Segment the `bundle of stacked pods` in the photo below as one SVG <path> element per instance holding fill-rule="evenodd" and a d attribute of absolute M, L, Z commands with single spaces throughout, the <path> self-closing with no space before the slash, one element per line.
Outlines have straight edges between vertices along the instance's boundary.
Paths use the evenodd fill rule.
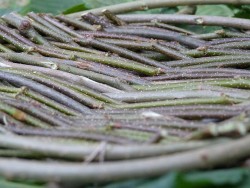
<path fill-rule="evenodd" d="M 243 19 L 186 15 L 114 15 L 108 10 L 103 10 L 101 17 L 88 12 L 79 20 L 61 15 L 55 17 L 48 14 L 36 14 L 31 12 L 25 16 L 13 13 L 2 16 L 0 22 L 0 130 L 0 172 L 1 176 L 19 180 L 36 180 L 40 182 L 63 181 L 85 182 L 118 180 L 122 179 L 160 175 L 173 170 L 182 170 L 205 169 L 218 166 L 247 165 L 250 154 L 250 138 L 247 134 L 250 127 L 250 57 L 249 53 L 250 43 L 250 35 L 247 31 L 250 27 L 250 21 Z M 198 34 L 179 27 L 178 24 L 197 25 L 215 25 L 224 26 L 225 30 L 220 30 L 212 33 Z"/>

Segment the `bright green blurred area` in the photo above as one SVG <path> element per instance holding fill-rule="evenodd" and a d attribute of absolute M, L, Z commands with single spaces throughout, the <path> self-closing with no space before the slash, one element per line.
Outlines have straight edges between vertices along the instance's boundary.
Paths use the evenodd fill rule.
<path fill-rule="evenodd" d="M 17 11 L 23 14 L 24 14 L 31 11 L 38 12 L 44 12 L 56 14 L 59 14 L 71 7 L 76 7 L 76 9 L 71 10 L 74 12 L 78 10 L 79 11 L 85 10 L 98 7 L 103 6 L 125 2 L 130 1 L 128 0 L 77 0 L 0 0 L 0 14 L 4 14 L 13 11 Z"/>
<path fill-rule="evenodd" d="M 111 5 L 120 3 L 125 2 L 134 1 L 132 0 L 0 0 L 0 15 L 2 15 L 12 11 L 18 12 L 22 14 L 25 14 L 32 11 L 37 12 L 42 12 L 56 14 L 67 13 L 71 13 L 86 10 L 103 6 Z M 207 6 L 198 6 L 196 14 L 199 15 L 213 15 L 224 16 L 235 17 L 250 18 L 250 6 L 248 5 L 239 6 L 217 5 L 211 5 Z M 183 7 L 169 8 L 163 8 L 152 10 L 148 10 L 147 13 L 172 13 L 182 8 Z"/>

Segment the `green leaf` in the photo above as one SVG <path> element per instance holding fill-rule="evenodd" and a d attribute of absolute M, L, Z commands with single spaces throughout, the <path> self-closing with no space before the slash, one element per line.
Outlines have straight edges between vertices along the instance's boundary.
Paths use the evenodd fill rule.
<path fill-rule="evenodd" d="M 228 6 L 224 5 L 206 5 L 202 6 L 198 6 L 197 8 L 196 15 L 205 15 L 220 16 L 233 17 L 235 14 L 235 10 L 232 8 Z M 188 30 L 198 33 L 208 33 L 213 32 L 217 30 L 223 29 L 222 27 L 218 26 L 200 26 L 188 25 L 184 25 L 180 27 L 182 27 Z"/>
<path fill-rule="evenodd" d="M 241 6 L 230 6 L 230 7 L 235 13 L 234 17 L 242 18 L 246 18 L 249 19 L 250 17 L 249 10 L 250 12 L 250 6 L 248 5 L 243 5 Z"/>
<path fill-rule="evenodd" d="M 87 6 L 88 7 L 92 8 L 96 8 L 105 6 L 117 4 L 122 3 L 129 2 L 133 0 L 83 0 L 84 2 Z"/>
<path fill-rule="evenodd" d="M 33 185 L 20 182 L 14 182 L 8 181 L 4 179 L 0 179 L 0 187 L 3 188 L 46 188 L 42 185 Z"/>
<path fill-rule="evenodd" d="M 180 27 L 196 33 L 198 34 L 209 33 L 219 30 L 223 29 L 223 27 L 217 26 L 207 26 L 193 25 L 179 24 L 181 25 L 177 25 Z"/>
<path fill-rule="evenodd" d="M 250 186 L 250 178 L 248 177 L 247 179 L 238 186 L 238 188 L 249 188 Z"/>
<path fill-rule="evenodd" d="M 3 2 L 1 3 L 1 0 L 0 1 L 0 5 L 1 5 L 0 12 L 0 16 L 14 11 L 16 12 L 20 10 L 22 5 L 19 1 L 15 0 L 10 0 L 3 3 Z"/>
<path fill-rule="evenodd" d="M 196 181 L 204 180 L 212 182 L 213 184 L 220 185 L 228 183 L 229 184 L 236 184 L 241 182 L 245 176 L 247 172 L 247 170 L 245 169 L 239 169 L 235 168 L 237 169 L 218 170 L 213 171 L 201 172 L 190 173 L 185 176 L 186 180 L 195 182 Z"/>
<path fill-rule="evenodd" d="M 150 10 L 138 11 L 132 13 L 143 14 L 172 14 L 178 11 L 178 8 L 176 7 L 167 7 L 165 8 L 149 9 Z"/>
<path fill-rule="evenodd" d="M 59 14 L 70 7 L 78 5 L 84 2 L 83 1 L 83 0 L 46 0 L 30 0 L 29 4 L 22 9 L 20 13 L 25 14 L 31 11 L 38 12 L 50 13 L 55 14 Z"/>
<path fill-rule="evenodd" d="M 82 0 L 84 3 L 84 7 L 81 7 L 81 4 L 77 5 L 75 5 L 72 7 L 71 7 L 64 11 L 63 13 L 68 14 L 71 13 L 75 12 L 82 11 L 95 8 L 112 5 L 122 3 L 129 2 L 133 0 L 104 0 L 106 1 L 100 0 Z M 162 14 L 160 13 L 169 14 L 174 13 L 179 9 L 176 7 L 167 7 L 165 8 L 151 9 L 143 11 L 138 11 L 134 13 L 142 13 L 147 14 L 145 13 L 152 14 Z M 66 13 L 64 12 L 66 11 Z"/>
<path fill-rule="evenodd" d="M 136 188 L 155 188 L 153 187 L 162 188 L 173 188 L 177 187 L 175 185 L 178 180 L 179 176 L 179 173 L 174 172 L 169 174 L 168 174 L 164 176 L 161 176 L 160 178 L 150 181 L 147 182 L 142 184 Z"/>
<path fill-rule="evenodd" d="M 104 188 L 136 188 L 142 184 L 145 183 L 146 180 L 142 179 L 138 180 L 130 180 L 121 182 L 113 183 L 110 184 L 105 186 Z"/>
<path fill-rule="evenodd" d="M 218 170 L 203 172 L 197 172 L 185 174 L 179 177 L 178 181 L 176 183 L 176 188 L 199 188 L 220 187 L 238 187 L 242 184 L 249 178 L 250 178 L 250 174 L 248 169 L 239 169 L 235 168 L 237 169 Z"/>
<path fill-rule="evenodd" d="M 1 8 L 0 11 L 0 15 L 3 15 L 9 13 L 13 11 L 13 9 L 11 9 Z"/>
<path fill-rule="evenodd" d="M 112 183 L 104 187 L 105 188 L 132 188 L 130 187 L 137 188 L 164 188 L 168 187 L 171 188 L 175 188 L 174 184 L 176 181 L 177 177 L 179 174 L 174 172 L 163 176 L 158 177 L 160 178 L 143 179 L 139 179 L 124 181 L 122 182 Z"/>
<path fill-rule="evenodd" d="M 82 11 L 87 10 L 88 10 L 88 9 L 85 4 L 79 4 L 77 5 L 76 5 L 67 9 L 63 11 L 63 14 L 68 14 Z"/>
<path fill-rule="evenodd" d="M 168 188 L 166 187 L 173 188 L 209 188 L 213 187 L 220 188 L 246 188 L 250 187 L 250 169 L 238 168 L 233 169 L 217 170 L 203 171 L 183 173 L 173 172 L 157 178 L 132 180 L 114 183 L 113 183 L 104 187 L 106 188 L 131 188 L 129 187 L 138 188 Z"/>
<path fill-rule="evenodd" d="M 203 6 L 198 6 L 197 8 L 196 15 L 205 15 L 222 16 L 230 17 L 234 16 L 234 11 L 227 6 L 225 5 L 205 5 Z"/>
<path fill-rule="evenodd" d="M 20 12 L 21 14 L 25 14 L 31 11 L 36 12 L 40 12 L 56 14 L 60 14 L 64 12 L 66 14 L 72 13 L 74 12 L 86 10 L 99 7 L 106 6 L 126 2 L 133 1 L 131 0 L 104 0 L 106 1 L 100 0 L 52 0 L 30 0 L 29 4 L 23 8 Z"/>

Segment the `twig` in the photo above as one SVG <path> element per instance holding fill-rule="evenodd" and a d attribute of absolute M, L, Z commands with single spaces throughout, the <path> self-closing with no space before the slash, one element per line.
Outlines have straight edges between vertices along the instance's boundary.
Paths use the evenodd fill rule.
<path fill-rule="evenodd" d="M 122 26 L 126 25 L 126 23 L 115 15 L 110 11 L 106 9 L 105 8 L 102 12 L 102 14 L 106 17 L 112 22 L 116 25 L 121 26 Z"/>
<path fill-rule="evenodd" d="M 9 82 L 20 86 L 24 86 L 24 85 L 32 89 L 33 90 L 43 94 L 46 96 L 48 96 L 56 101 L 57 101 L 69 107 L 83 113 L 90 113 L 89 109 L 86 107 L 77 102 L 70 98 L 50 88 L 41 84 L 25 78 L 21 76 L 14 74 L 8 73 L 1 70 L 0 73 L 0 78 Z"/>
<path fill-rule="evenodd" d="M 237 0 L 205 0 L 207 1 L 199 0 L 178 0 L 174 1 L 170 0 L 157 0 L 153 1 L 149 0 L 142 0 L 144 1 L 139 1 L 123 3 L 115 5 L 108 6 L 94 9 L 76 13 L 70 14 L 68 14 L 68 16 L 76 18 L 80 18 L 81 15 L 85 13 L 90 12 L 97 15 L 100 15 L 103 9 L 107 9 L 113 13 L 115 14 L 136 11 L 148 10 L 149 9 L 167 7 L 185 6 L 188 5 L 196 5 L 217 4 L 231 4 L 235 5 L 250 4 L 249 0 L 241 0 L 240 2 Z"/>
<path fill-rule="evenodd" d="M 249 147 L 250 141 L 250 137 L 247 136 L 238 140 L 214 145 L 192 151 L 183 152 L 179 154 L 175 154 L 170 156 L 163 156 L 150 159 L 116 162 L 101 164 L 84 165 L 63 163 L 50 163 L 31 161 L 8 159 L 0 159 L 0 171 L 3 176 L 10 177 L 10 176 L 14 179 L 24 179 L 31 178 L 34 180 L 46 181 L 54 179 L 59 181 L 78 182 L 86 183 L 94 181 L 97 182 L 110 181 L 133 178 L 146 177 L 151 177 L 175 170 L 179 170 L 184 171 L 193 169 L 208 168 L 225 165 L 230 161 L 237 161 L 245 157 L 249 156 L 250 151 Z M 31 168 L 27 168 L 28 165 Z"/>

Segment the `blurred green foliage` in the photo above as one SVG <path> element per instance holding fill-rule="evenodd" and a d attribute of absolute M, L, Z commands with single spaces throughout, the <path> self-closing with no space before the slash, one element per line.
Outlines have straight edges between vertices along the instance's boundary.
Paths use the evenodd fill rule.
<path fill-rule="evenodd" d="M 250 188 L 250 170 L 242 168 L 234 168 L 236 169 L 221 170 L 205 171 L 195 172 L 183 173 L 173 172 L 163 176 L 157 178 L 151 179 L 142 179 L 127 181 L 117 183 L 109 184 L 103 188 L 131 188 L 129 187 L 138 188 Z"/>
<path fill-rule="evenodd" d="M 133 1 L 131 0 L 73 0 L 16 0 L 0 0 L 0 6 L 4 8 L 0 8 L 0 15 L 13 11 L 16 11 L 22 14 L 26 14 L 26 13 L 31 11 L 38 12 L 42 12 L 55 14 L 59 14 L 63 13 L 67 14 L 80 11 L 86 10 L 103 6 L 111 5 L 126 2 Z M 207 5 L 203 6 L 198 6 L 196 13 L 198 15 L 211 15 L 226 16 L 233 17 L 250 18 L 250 14 L 249 13 L 250 9 L 249 5 L 238 6 L 226 5 Z M 162 8 L 146 11 L 149 13 L 172 13 L 183 7 L 179 7 L 177 8 Z M 26 4 L 23 7 L 22 4 Z"/>
<path fill-rule="evenodd" d="M 78 184 L 73 186 L 71 183 L 65 187 L 75 187 L 80 188 L 84 187 L 91 188 L 101 188 L 99 187 L 106 188 L 250 188 L 250 169 L 246 168 L 235 168 L 233 169 L 213 170 L 207 171 L 185 172 L 187 173 L 176 172 L 172 172 L 162 176 L 153 178 L 145 179 L 137 179 L 118 182 L 113 182 L 106 184 L 108 185 L 103 185 L 96 183 L 93 185 L 82 185 Z M 0 179 L 0 187 L 3 188 L 48 188 L 48 186 L 43 184 L 37 185 L 33 183 L 28 184 L 23 182 L 13 182 L 2 179 Z"/>

